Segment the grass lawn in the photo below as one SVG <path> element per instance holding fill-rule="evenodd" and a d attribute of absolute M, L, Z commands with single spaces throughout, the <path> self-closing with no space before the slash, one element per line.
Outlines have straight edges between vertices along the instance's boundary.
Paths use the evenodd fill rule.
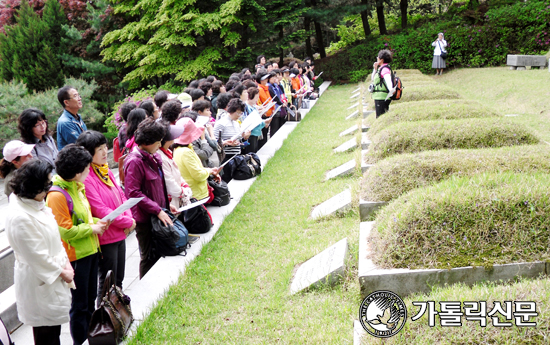
<path fill-rule="evenodd" d="M 348 114 L 349 94 L 357 85 L 330 87 L 307 116 L 291 134 L 235 209 L 225 220 L 215 238 L 203 248 L 202 253 L 188 267 L 185 273 L 160 301 L 140 326 L 130 344 L 350 344 L 352 340 L 352 325 L 357 316 L 360 299 L 357 270 L 359 219 L 356 209 L 342 216 L 316 221 L 307 220 L 312 208 L 350 186 L 357 199 L 360 174 L 323 182 L 326 171 L 357 157 L 357 153 L 333 154 L 332 149 L 349 139 L 337 134 L 356 123 L 344 120 Z M 290 296 L 289 285 L 294 267 L 345 237 L 349 240 L 351 256 L 349 274 L 343 284 L 333 288 L 323 288 Z"/>
<path fill-rule="evenodd" d="M 550 84 L 550 74 L 547 69 L 518 71 L 510 70 L 506 67 L 499 67 L 495 68 L 465 69 L 454 70 L 439 77 L 434 77 L 437 81 L 452 88 L 457 91 L 466 99 L 476 100 L 502 114 L 515 114 L 520 115 L 509 119 L 532 127 L 545 141 L 550 142 L 550 88 L 546 87 Z"/>

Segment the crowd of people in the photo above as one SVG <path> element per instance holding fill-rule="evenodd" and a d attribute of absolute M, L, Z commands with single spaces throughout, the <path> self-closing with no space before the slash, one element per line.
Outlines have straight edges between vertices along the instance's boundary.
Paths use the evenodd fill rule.
<path fill-rule="evenodd" d="M 158 259 L 153 248 L 151 217 L 157 217 L 165 225 L 173 224 L 168 211 L 178 216 L 178 209 L 193 199 L 212 201 L 213 195 L 208 180 L 228 181 L 231 175 L 222 165 L 236 155 L 258 151 L 287 121 L 297 120 L 303 100 L 316 98 L 313 85 L 313 63 L 309 58 L 303 63 L 293 62 L 281 68 L 261 55 L 253 72 L 246 68 L 231 75 L 225 83 L 213 76 L 191 82 L 181 95 L 159 90 L 152 99 L 137 104 L 130 102 L 122 104 L 118 110 L 123 122 L 116 140 L 115 155 L 122 157 L 123 173 L 119 183 L 109 167 L 107 138 L 101 133 L 87 129 L 81 114 L 82 100 L 75 87 L 65 86 L 58 90 L 58 99 L 64 110 L 57 122 L 57 144 L 53 138 L 46 115 L 36 108 L 25 109 L 18 118 L 18 128 L 21 138 L 7 143 L 3 149 L 3 159 L 0 163 L 0 174 L 4 179 L 4 191 L 9 197 L 9 210 L 5 225 L 7 236 L 15 255 L 15 286 L 19 320 L 33 327 L 35 344 L 60 344 L 61 324 L 68 322 L 74 345 L 86 342 L 92 313 L 100 302 L 100 293 L 108 271 L 112 271 L 115 283 L 121 289 L 125 273 L 126 238 L 135 229 L 140 251 L 140 279 L 150 270 Z M 137 204 L 111 221 L 101 221 L 129 198 L 143 198 Z"/>

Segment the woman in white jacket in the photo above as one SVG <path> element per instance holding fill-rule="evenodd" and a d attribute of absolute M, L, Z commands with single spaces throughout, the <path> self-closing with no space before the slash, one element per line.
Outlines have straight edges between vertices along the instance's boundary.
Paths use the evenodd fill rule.
<path fill-rule="evenodd" d="M 432 64 L 432 68 L 436 69 L 436 75 L 441 75 L 446 67 L 445 60 L 441 56 L 442 53 L 446 53 L 447 42 L 444 39 L 443 33 L 439 33 L 436 41 L 432 42 L 432 46 L 435 47 L 434 52 Z"/>
<path fill-rule="evenodd" d="M 60 344 L 59 338 L 62 324 L 69 322 L 69 312 L 71 304 L 71 294 L 69 288 L 73 283 L 74 272 L 62 244 L 57 223 L 50 208 L 45 205 L 44 199 L 51 186 L 52 172 L 53 168 L 49 162 L 36 159 L 23 164 L 17 171 L 11 182 L 13 193 L 9 198 L 9 204 L 5 226 L 9 243 L 14 252 L 15 260 L 15 268 L 14 277 L 18 317 L 24 323 L 33 327 L 33 331 L 35 344 Z"/>

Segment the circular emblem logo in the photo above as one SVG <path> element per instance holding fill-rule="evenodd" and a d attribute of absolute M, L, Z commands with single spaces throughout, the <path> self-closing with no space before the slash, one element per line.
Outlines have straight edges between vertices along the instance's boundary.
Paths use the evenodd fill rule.
<path fill-rule="evenodd" d="M 388 338 L 398 333 L 403 327 L 407 319 L 407 310 L 404 301 L 396 294 L 390 291 L 380 290 L 370 294 L 362 301 L 359 312 L 359 320 L 363 328 L 370 334 L 379 338 Z"/>

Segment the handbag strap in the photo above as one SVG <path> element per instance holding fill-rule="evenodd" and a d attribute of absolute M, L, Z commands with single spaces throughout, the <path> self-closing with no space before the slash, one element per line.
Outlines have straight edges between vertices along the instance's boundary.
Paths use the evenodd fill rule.
<path fill-rule="evenodd" d="M 109 289 L 112 285 L 113 277 L 112 279 L 113 271 L 111 270 L 109 270 L 106 275 L 102 290 L 101 297 L 101 298 L 105 297 L 109 290 Z"/>
<path fill-rule="evenodd" d="M 440 52 L 445 52 L 447 51 L 443 50 L 440 44 L 440 42 L 441 41 L 437 40 L 440 50 Z"/>

